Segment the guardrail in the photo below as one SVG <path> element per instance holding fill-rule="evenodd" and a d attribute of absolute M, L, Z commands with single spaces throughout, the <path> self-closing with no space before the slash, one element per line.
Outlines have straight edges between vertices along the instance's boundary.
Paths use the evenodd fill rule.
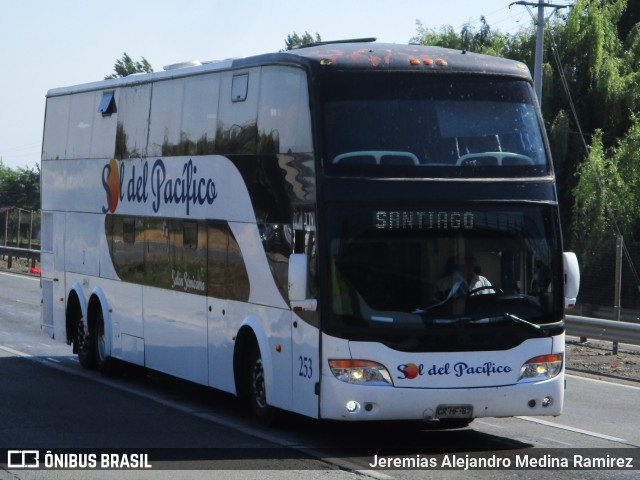
<path fill-rule="evenodd" d="M 640 323 L 627 322 L 601 319 L 577 316 L 565 315 L 567 334 L 580 337 L 617 342 L 635 345 L 640 345 Z"/>
<path fill-rule="evenodd" d="M 7 264 L 8 268 L 12 268 L 12 261 L 13 257 L 21 258 L 25 258 L 31 261 L 31 266 L 34 267 L 36 266 L 36 261 L 40 259 L 40 250 L 27 249 L 14 247 L 0 246 L 0 255 L 7 255 L 8 259 Z"/>

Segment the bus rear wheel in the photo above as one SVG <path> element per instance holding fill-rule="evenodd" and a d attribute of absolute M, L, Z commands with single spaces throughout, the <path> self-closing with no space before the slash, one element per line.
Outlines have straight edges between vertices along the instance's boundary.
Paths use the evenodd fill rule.
<path fill-rule="evenodd" d="M 92 370 L 97 367 L 95 348 L 95 343 L 93 340 L 92 336 L 84 324 L 81 317 L 76 319 L 76 334 L 75 339 L 78 358 L 80 363 L 83 368 Z"/>
<path fill-rule="evenodd" d="M 276 416 L 276 412 L 275 408 L 269 405 L 266 398 L 266 387 L 264 369 L 261 354 L 257 345 L 253 347 L 248 368 L 247 383 L 248 398 L 251 412 L 256 419 L 263 425 L 271 425 L 275 422 Z"/>
<path fill-rule="evenodd" d="M 101 309 L 99 309 L 96 316 L 94 337 L 94 347 L 95 361 L 97 366 L 102 373 L 107 376 L 111 376 L 117 374 L 118 370 L 115 360 L 112 358 L 107 350 L 107 343 L 105 333 L 104 317 Z"/>

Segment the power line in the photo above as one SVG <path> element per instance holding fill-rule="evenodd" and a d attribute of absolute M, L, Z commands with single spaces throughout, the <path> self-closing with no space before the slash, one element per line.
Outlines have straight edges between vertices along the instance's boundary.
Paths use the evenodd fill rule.
<path fill-rule="evenodd" d="M 534 21 L 537 27 L 536 42 L 534 68 L 534 88 L 539 103 L 541 106 L 542 90 L 542 79 L 543 47 L 544 26 L 546 22 L 544 15 L 544 8 L 553 8 L 554 12 L 559 9 L 571 6 L 570 4 L 564 5 L 553 4 L 544 2 L 544 0 L 540 0 L 537 2 L 530 2 L 521 0 L 512 3 L 508 6 L 517 5 L 521 5 L 525 6 L 533 18 L 533 13 L 529 10 L 529 6 L 537 6 L 538 12 L 537 17 Z"/>

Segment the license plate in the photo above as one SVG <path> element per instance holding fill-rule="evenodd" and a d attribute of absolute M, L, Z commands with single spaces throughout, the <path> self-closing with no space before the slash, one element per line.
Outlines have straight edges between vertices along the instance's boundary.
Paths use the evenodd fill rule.
<path fill-rule="evenodd" d="M 439 405 L 436 410 L 436 418 L 442 418 L 446 419 L 451 418 L 472 418 L 473 414 L 473 405 Z"/>

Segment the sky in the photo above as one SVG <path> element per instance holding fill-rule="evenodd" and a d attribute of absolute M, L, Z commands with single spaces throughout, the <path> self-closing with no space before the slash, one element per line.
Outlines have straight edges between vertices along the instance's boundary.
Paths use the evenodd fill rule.
<path fill-rule="evenodd" d="M 113 72 L 113 65 L 125 52 L 135 60 L 146 58 L 157 72 L 167 65 L 189 60 L 216 60 L 284 50 L 287 34 L 319 33 L 323 40 L 375 37 L 382 42 L 406 44 L 417 33 L 416 20 L 421 21 L 424 27 L 437 29 L 450 25 L 458 32 L 465 23 L 479 29 L 482 14 L 492 29 L 511 34 L 531 25 L 531 15 L 524 6 L 510 4 L 515 0 L 268 0 L 29 0 L 19 1 L 3 0 L 0 4 L 0 158 L 6 167 L 34 169 L 40 158 L 46 93 L 49 89 L 101 80 Z"/>

